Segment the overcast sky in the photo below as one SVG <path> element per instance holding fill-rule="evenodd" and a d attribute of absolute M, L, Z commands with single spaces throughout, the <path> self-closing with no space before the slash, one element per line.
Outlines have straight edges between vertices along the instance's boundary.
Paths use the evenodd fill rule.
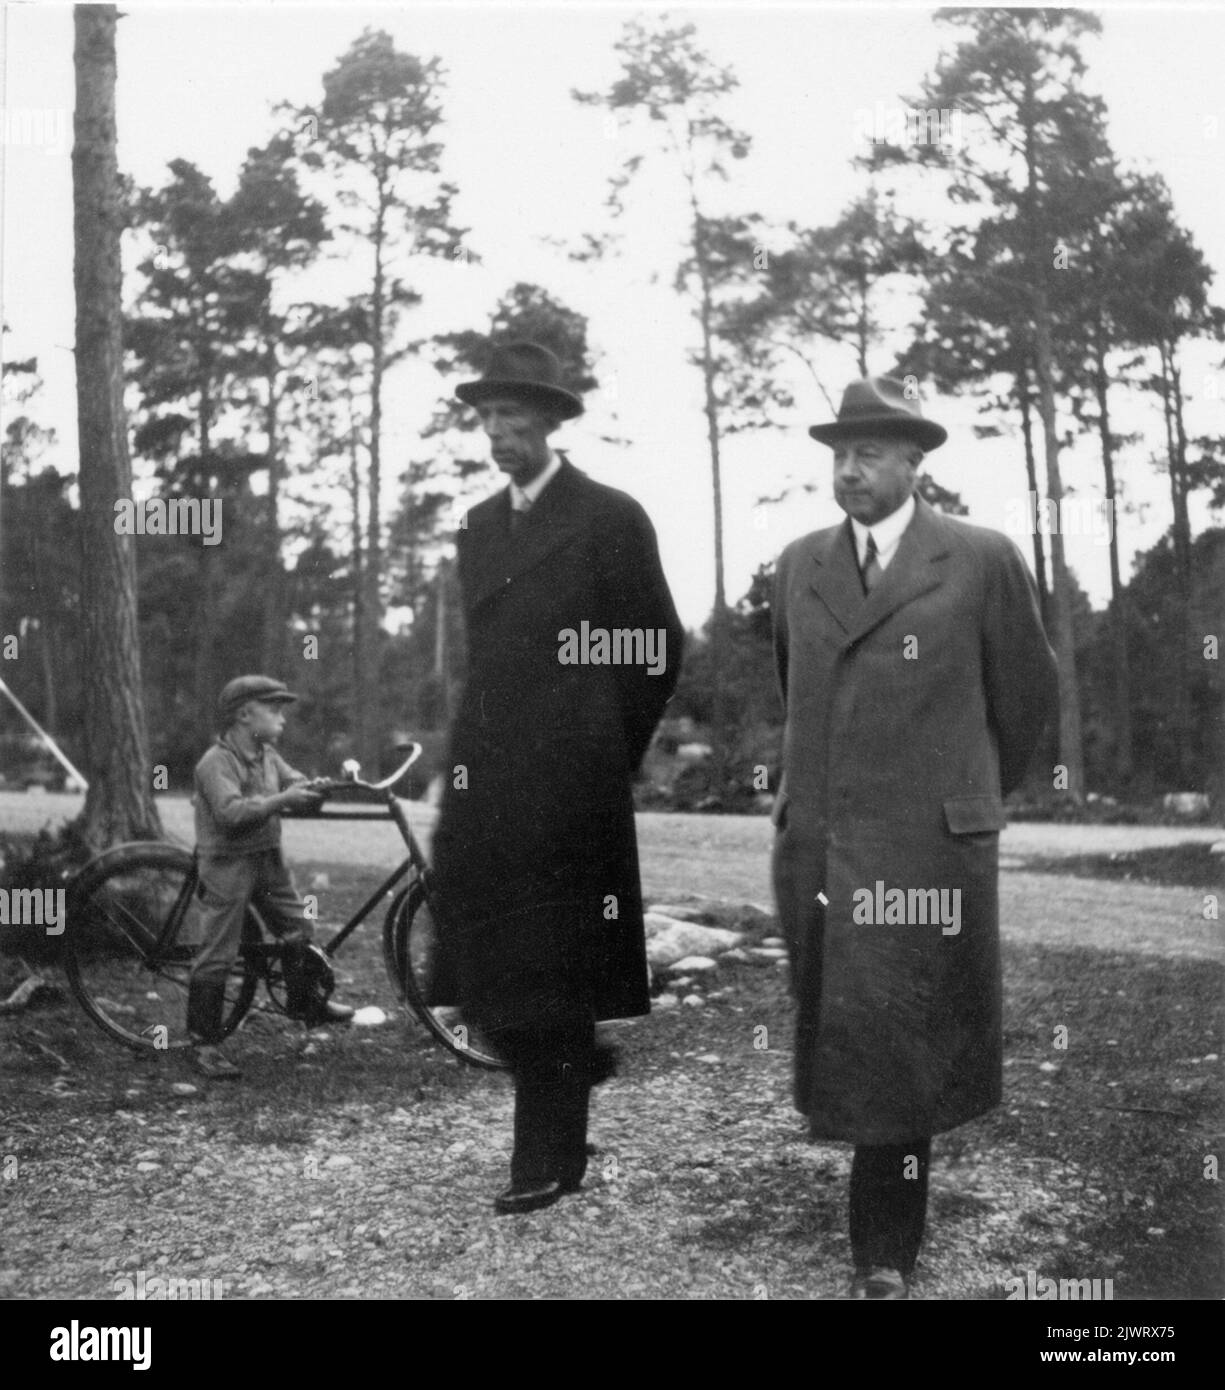
<path fill-rule="evenodd" d="M 246 151 L 273 132 L 272 103 L 319 101 L 322 77 L 367 25 L 385 28 L 405 51 L 441 58 L 446 69 L 444 172 L 461 189 L 455 212 L 482 264 L 427 266 L 419 279 L 428 299 L 414 320 L 415 335 L 484 324 L 496 299 L 517 279 L 539 283 L 588 316 L 603 390 L 559 437 L 579 467 L 636 495 L 652 514 L 681 614 L 691 626 L 705 619 L 713 593 L 711 500 L 699 373 L 685 360 L 696 336 L 685 305 L 670 288 L 683 211 L 662 176 L 648 183 L 627 225 L 624 257 L 595 266 L 573 264 L 547 237 L 570 243 L 604 227 L 607 180 L 634 145 L 628 135 L 609 135 L 601 111 L 575 105 L 571 88 L 605 89 L 618 72 L 613 47 L 625 19 L 652 6 L 522 4 L 302 7 L 283 4 L 155 6 L 127 0 L 119 30 L 118 122 L 120 166 L 143 184 L 160 184 L 175 157 L 194 161 L 228 196 Z M 925 8 L 670 5 L 696 23 L 702 43 L 741 78 L 727 115 L 754 137 L 751 157 L 738 163 L 722 207 L 813 225 L 832 220 L 865 185 L 849 161 L 864 149 L 860 117 L 915 91 L 951 35 Z M 13 356 L 37 355 L 47 385 L 35 413 L 60 433 L 52 459 L 65 472 L 75 469 L 71 201 L 72 17 L 68 6 L 7 5 L 2 16 L 2 295 Z M 1090 87 L 1107 99 L 1113 147 L 1124 162 L 1161 172 L 1171 186 L 1177 212 L 1215 268 L 1225 264 L 1225 94 L 1219 71 L 1225 48 L 1225 9 L 1103 9 L 1104 33 L 1085 42 Z M 787 428 L 732 438 L 724 451 L 728 597 L 741 596 L 755 567 L 798 534 L 842 519 L 831 498 L 828 451 L 808 440 L 805 427 L 829 414 L 816 386 L 807 386 Z M 950 442 L 929 460 L 931 473 L 971 505 L 971 519 L 1005 530 L 1009 505 L 1026 491 L 1020 435 L 982 443 L 972 437 L 973 404 L 928 398 L 926 412 L 950 427 Z M 1169 486 L 1147 461 L 1164 437 L 1156 402 L 1115 391 L 1116 429 L 1141 431 L 1144 442 L 1126 452 L 1122 476 L 1141 513 L 1118 518 L 1125 565 L 1169 525 Z M 430 367 L 404 369 L 392 383 L 388 454 L 393 464 L 421 451 L 415 434 L 448 386 Z M 1214 351 L 1187 353 L 1190 433 L 1225 432 L 1225 390 Z M 1108 592 L 1107 550 L 1091 538 L 1068 538 L 1069 560 L 1097 605 Z M 1095 493 L 1101 466 L 1090 442 L 1066 455 L 1065 483 Z M 362 266 L 333 260 L 315 274 L 314 291 L 349 293 Z M 855 372 L 853 356 L 832 350 L 819 354 L 822 378 L 836 394 Z M 756 499 L 806 477 L 820 486 L 776 508 L 754 511 Z M 904 209 L 937 220 L 943 201 L 929 193 Z M 618 450 L 598 438 L 613 428 L 631 444 Z"/>

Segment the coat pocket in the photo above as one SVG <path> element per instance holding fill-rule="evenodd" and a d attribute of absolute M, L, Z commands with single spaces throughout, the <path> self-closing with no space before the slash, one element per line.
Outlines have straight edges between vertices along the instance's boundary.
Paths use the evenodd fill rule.
<path fill-rule="evenodd" d="M 946 799 L 943 804 L 948 830 L 953 835 L 999 832 L 1006 824 L 1002 801 L 998 796 L 987 794 L 957 797 Z"/>

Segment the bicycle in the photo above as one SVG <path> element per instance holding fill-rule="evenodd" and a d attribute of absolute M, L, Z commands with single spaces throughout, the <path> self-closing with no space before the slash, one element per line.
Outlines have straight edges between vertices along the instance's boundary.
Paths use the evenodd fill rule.
<path fill-rule="evenodd" d="M 168 841 L 136 841 L 112 847 L 86 864 L 70 882 L 63 964 L 72 992 L 90 1018 L 114 1039 L 136 1050 L 170 1051 L 189 1046 L 185 1023 L 188 976 L 198 943 L 190 942 L 194 915 L 189 911 L 199 883 L 195 854 Z M 366 811 L 324 811 L 328 803 L 381 805 L 404 839 L 408 855 L 320 949 L 327 963 L 390 892 L 392 900 L 383 925 L 383 962 L 399 999 L 439 1044 L 467 1063 L 496 1071 L 506 1065 L 490 1042 L 462 1021 L 456 1008 L 429 1003 L 439 958 L 439 911 L 427 862 L 393 788 L 420 756 L 422 747 L 411 743 L 409 757 L 391 776 L 376 784 L 359 780 L 357 763 L 344 763 L 345 777 L 314 784 L 323 796 L 319 806 L 294 818 L 382 820 Z M 230 1036 L 248 1015 L 262 980 L 272 1012 L 287 1014 L 282 947 L 270 935 L 255 905 L 247 910 L 240 953 L 226 985 L 222 1035 Z"/>

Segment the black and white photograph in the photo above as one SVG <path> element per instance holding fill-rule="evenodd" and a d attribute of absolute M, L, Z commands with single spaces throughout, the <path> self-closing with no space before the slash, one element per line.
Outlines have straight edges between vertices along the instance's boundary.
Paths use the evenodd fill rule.
<path fill-rule="evenodd" d="M 261 1305 L 294 1318 L 282 1368 L 312 1368 L 310 1303 L 371 1328 L 386 1301 L 776 1301 L 1042 1304 L 968 1315 L 1022 1365 L 1191 1360 L 1194 1308 L 1224 1298 L 1221 917 L 1225 869 L 1225 6 L 1034 7 L 709 3 L 158 3 L 0 4 L 0 1299 L 37 1306 L 20 1348 L 39 1372 L 70 1361 L 177 1372 Z"/>

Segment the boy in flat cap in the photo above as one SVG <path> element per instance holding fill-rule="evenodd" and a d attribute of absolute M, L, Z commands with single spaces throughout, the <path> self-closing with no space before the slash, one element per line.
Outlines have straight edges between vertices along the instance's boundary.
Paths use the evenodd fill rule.
<path fill-rule="evenodd" d="M 354 1010 L 331 1002 L 321 1004 L 313 997 L 307 947 L 312 936 L 304 906 L 281 855 L 280 812 L 317 806 L 319 794 L 303 774 L 291 768 L 273 747 L 284 727 L 286 706 L 298 699 L 280 681 L 252 674 L 228 682 L 219 696 L 220 735 L 196 766 L 194 803 L 199 874 L 199 926 L 203 944 L 193 963 L 189 985 L 187 1023 L 197 1070 L 211 1078 L 236 1079 L 241 1073 L 220 1049 L 226 979 L 239 954 L 246 910 L 254 902 L 267 926 L 286 947 L 284 965 L 289 1013 L 313 1026 L 326 1022 L 348 1022 Z"/>

